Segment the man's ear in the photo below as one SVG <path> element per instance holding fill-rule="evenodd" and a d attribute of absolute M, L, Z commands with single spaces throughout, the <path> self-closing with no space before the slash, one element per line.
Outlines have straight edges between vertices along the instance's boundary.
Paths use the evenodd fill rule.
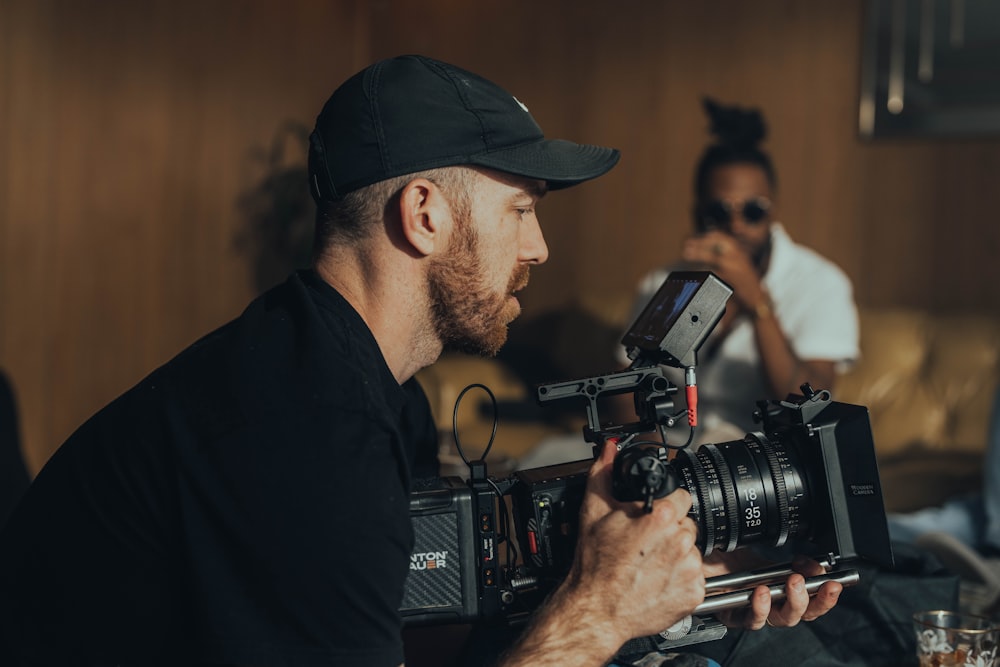
<path fill-rule="evenodd" d="M 408 183 L 400 192 L 399 209 L 402 235 L 415 252 L 425 256 L 443 248 L 452 222 L 450 204 L 438 186 L 428 179 L 416 178 Z"/>

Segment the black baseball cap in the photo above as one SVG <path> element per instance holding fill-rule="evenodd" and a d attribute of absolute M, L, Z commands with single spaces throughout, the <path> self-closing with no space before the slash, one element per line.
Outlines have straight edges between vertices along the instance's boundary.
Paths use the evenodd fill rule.
<path fill-rule="evenodd" d="M 312 192 L 317 201 L 336 200 L 349 192 L 388 178 L 445 166 L 476 165 L 547 182 L 549 189 L 565 188 L 602 175 L 616 164 L 621 154 L 614 149 L 546 138 L 524 104 L 499 86 L 475 74 L 449 64 L 418 55 L 407 55 L 377 62 L 347 80 L 333 94 L 320 112 L 310 138 L 309 171 Z"/>

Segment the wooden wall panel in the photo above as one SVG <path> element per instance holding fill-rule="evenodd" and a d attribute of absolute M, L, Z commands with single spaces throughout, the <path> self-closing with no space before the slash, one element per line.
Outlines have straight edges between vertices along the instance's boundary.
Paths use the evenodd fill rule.
<path fill-rule="evenodd" d="M 856 128 L 864 2 L 628 0 L 616 3 L 593 0 L 428 1 L 194 0 L 83 3 L 70 0 L 0 0 L 0 364 L 13 377 L 21 402 L 24 435 L 34 468 L 87 416 L 198 336 L 236 314 L 253 292 L 247 258 L 234 251 L 233 240 L 243 222 L 235 202 L 260 176 L 258 153 L 287 119 L 309 124 L 334 85 L 374 58 L 415 51 L 452 61 L 498 81 L 526 103 L 549 134 L 619 147 L 624 159 L 610 175 L 567 192 L 553 193 L 540 209 L 553 256 L 524 295 L 525 320 L 574 303 L 596 303 L 624 312 L 638 276 L 675 256 L 690 224 L 692 167 L 708 137 L 700 96 L 762 108 L 773 131 L 769 145 L 780 173 L 780 217 L 794 235 L 840 263 L 855 281 L 859 302 L 874 306 L 899 304 L 992 311 L 1000 308 L 1000 228 L 993 199 L 1000 162 L 1000 139 L 860 141 Z"/>
<path fill-rule="evenodd" d="M 367 61 L 366 30 L 353 3 L 300 3 L 281 7 L 269 2 L 81 2 L 11 0 L 0 5 L 3 48 L 0 117 L 4 201 L 0 209 L 0 363 L 11 375 L 20 396 L 23 434 L 33 469 L 87 416 L 193 340 L 238 313 L 252 293 L 247 259 L 234 252 L 234 239 L 241 223 L 235 202 L 261 173 L 254 152 L 269 145 L 277 128 L 288 118 L 304 121 L 313 117 L 333 86 Z"/>
<path fill-rule="evenodd" d="M 543 204 L 543 221 L 553 252 L 548 265 L 538 270 L 525 297 L 526 316 L 587 298 L 605 304 L 626 298 L 638 276 L 675 256 L 690 227 L 691 172 L 709 136 L 699 99 L 704 95 L 762 109 L 772 130 L 768 146 L 779 173 L 778 215 L 794 237 L 836 260 L 854 280 L 859 302 L 865 305 L 911 305 L 938 309 L 996 311 L 1000 304 L 997 231 L 987 194 L 997 177 L 1000 138 L 861 141 L 857 126 L 865 2 L 811 3 L 790 0 L 708 3 L 645 1 L 617 3 L 581 0 L 541 3 L 528 11 L 484 5 L 464 10 L 454 2 L 421 7 L 420 32 L 400 28 L 373 35 L 373 49 L 380 54 L 417 49 L 470 65 L 496 79 L 526 101 L 548 133 L 612 145 L 623 149 L 622 163 L 611 174 L 569 193 L 557 193 Z M 400 0 L 386 5 L 386 17 L 409 4 Z"/>

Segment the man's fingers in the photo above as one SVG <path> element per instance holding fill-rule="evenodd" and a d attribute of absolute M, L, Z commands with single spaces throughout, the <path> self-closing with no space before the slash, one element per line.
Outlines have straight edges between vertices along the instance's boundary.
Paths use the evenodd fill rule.
<path fill-rule="evenodd" d="M 692 506 L 692 498 L 688 491 L 682 488 L 678 488 L 665 497 L 657 502 L 667 502 L 672 506 L 679 520 L 687 515 Z"/>
<path fill-rule="evenodd" d="M 780 608 L 772 610 L 769 616 L 771 624 L 782 627 L 792 627 L 802 621 L 812 621 L 827 613 L 836 605 L 843 588 L 839 582 L 827 582 L 818 590 L 816 594 L 810 597 L 805 588 L 804 581 L 799 575 L 792 575 L 786 585 L 786 600 Z"/>
<path fill-rule="evenodd" d="M 833 608 L 837 603 L 844 586 L 837 582 L 826 582 L 810 600 L 806 611 L 802 616 L 802 620 L 807 621 L 811 621 L 825 614 Z"/>
<path fill-rule="evenodd" d="M 612 485 L 611 474 L 614 458 L 617 452 L 617 447 L 614 441 L 608 440 L 603 445 L 598 457 L 590 467 L 588 485 L 603 499 L 608 500 L 611 496 L 611 489 Z"/>
<path fill-rule="evenodd" d="M 793 574 L 787 580 L 785 586 L 786 599 L 782 605 L 770 613 L 769 619 L 773 625 L 784 627 L 791 627 L 798 624 L 809 605 L 810 598 L 806 590 L 804 578 L 798 574 Z"/>
<path fill-rule="evenodd" d="M 589 469 L 586 494 L 582 508 L 581 519 L 588 518 L 587 523 L 593 522 L 613 511 L 615 507 L 615 500 L 613 496 L 613 486 L 612 475 L 614 459 L 618 451 L 616 441 L 612 440 L 605 440 L 597 457 Z"/>
<path fill-rule="evenodd" d="M 767 586 L 759 585 L 754 590 L 752 594 L 749 607 L 742 612 L 743 617 L 741 625 L 746 629 L 753 630 L 758 630 L 762 628 L 768 620 L 768 617 L 771 610 L 771 599 L 770 592 Z M 735 612 L 734 617 L 739 618 L 740 612 Z"/>

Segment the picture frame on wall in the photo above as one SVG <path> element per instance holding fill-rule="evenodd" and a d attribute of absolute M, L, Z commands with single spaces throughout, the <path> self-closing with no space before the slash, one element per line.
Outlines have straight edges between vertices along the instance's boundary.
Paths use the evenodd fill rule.
<path fill-rule="evenodd" d="M 862 138 L 901 137 L 1000 137 L 1000 3 L 996 0 L 868 0 L 865 19 L 859 111 L 859 130 Z"/>

